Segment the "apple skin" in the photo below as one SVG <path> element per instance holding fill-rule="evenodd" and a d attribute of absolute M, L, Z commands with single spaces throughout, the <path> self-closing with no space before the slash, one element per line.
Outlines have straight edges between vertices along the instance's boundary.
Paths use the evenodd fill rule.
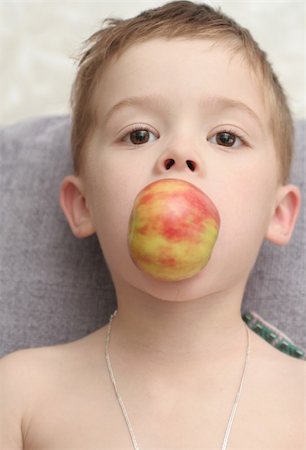
<path fill-rule="evenodd" d="M 217 208 L 209 197 L 201 190 L 189 182 L 178 179 L 160 179 L 146 186 L 136 197 L 129 221 L 128 232 L 128 246 L 130 255 L 137 268 L 157 279 L 167 281 L 178 281 L 187 279 L 197 274 L 205 267 L 209 260 L 218 235 L 220 224 L 220 218 Z"/>

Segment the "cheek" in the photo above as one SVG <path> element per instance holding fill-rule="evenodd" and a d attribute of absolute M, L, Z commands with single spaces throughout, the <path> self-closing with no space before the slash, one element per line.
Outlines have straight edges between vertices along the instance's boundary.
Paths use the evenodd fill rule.
<path fill-rule="evenodd" d="M 129 259 L 127 241 L 128 223 L 134 200 L 138 191 L 142 187 L 141 181 L 136 178 L 134 182 L 131 182 L 131 175 L 124 165 L 118 167 L 113 165 L 111 160 L 97 165 L 94 170 L 91 170 L 91 176 L 88 180 L 88 191 L 90 202 L 91 215 L 95 226 L 97 235 L 106 260 L 112 268 L 124 266 Z M 138 190 L 137 182 L 140 186 Z"/>
<path fill-rule="evenodd" d="M 96 224 L 100 226 L 104 225 L 109 226 L 114 221 L 117 215 L 119 220 L 124 219 L 124 212 L 128 205 L 129 197 L 129 187 L 131 176 L 129 168 L 124 161 L 115 160 L 106 150 L 102 148 L 99 152 L 95 151 L 95 157 L 90 163 L 87 173 L 90 174 L 87 178 L 87 184 L 89 187 L 89 195 Z"/>
<path fill-rule="evenodd" d="M 216 195 L 222 223 L 215 253 L 216 259 L 222 260 L 222 255 L 226 249 L 229 257 L 229 261 L 235 261 L 243 264 L 247 268 L 254 264 L 268 227 L 273 209 L 273 204 L 275 196 L 275 181 L 273 178 L 273 173 L 263 168 L 254 167 L 254 170 L 249 169 L 238 173 L 229 180 L 227 186 L 224 186 L 223 193 L 219 191 Z M 230 269 L 235 271 L 235 266 Z"/>

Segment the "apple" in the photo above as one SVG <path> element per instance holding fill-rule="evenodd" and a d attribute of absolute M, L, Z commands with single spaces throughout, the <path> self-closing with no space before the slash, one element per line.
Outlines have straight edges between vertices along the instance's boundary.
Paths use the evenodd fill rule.
<path fill-rule="evenodd" d="M 220 217 L 217 209 L 213 202 L 204 192 L 194 185 L 186 181 L 178 179 L 160 179 L 146 186 L 136 197 L 129 220 L 128 231 L 128 243 L 129 253 L 136 266 L 142 271 L 157 279 L 167 281 L 178 281 L 187 279 L 199 273 L 207 264 L 209 260 L 218 235 L 220 224 Z"/>

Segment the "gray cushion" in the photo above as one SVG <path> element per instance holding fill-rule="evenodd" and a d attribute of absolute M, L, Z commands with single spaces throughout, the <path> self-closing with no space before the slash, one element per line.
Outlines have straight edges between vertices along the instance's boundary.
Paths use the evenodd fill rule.
<path fill-rule="evenodd" d="M 110 314 L 116 306 L 114 290 L 96 236 L 79 240 L 73 236 L 59 205 L 59 186 L 64 176 L 73 172 L 69 145 L 70 119 L 67 115 L 29 119 L 9 126 L 0 127 L 1 182 L 1 233 L 0 250 L 1 254 L 0 341 L 0 356 L 21 348 L 55 344 L 79 338 L 107 323 Z M 300 347 L 306 348 L 305 320 L 306 316 L 306 286 L 305 267 L 306 229 L 304 208 L 299 218 L 292 242 L 286 247 L 278 247 L 265 242 L 248 284 L 241 312 L 248 310 L 254 311 L 285 333 Z M 297 153 L 293 168 L 292 179 L 305 193 L 305 122 L 296 122 L 296 143 Z"/>

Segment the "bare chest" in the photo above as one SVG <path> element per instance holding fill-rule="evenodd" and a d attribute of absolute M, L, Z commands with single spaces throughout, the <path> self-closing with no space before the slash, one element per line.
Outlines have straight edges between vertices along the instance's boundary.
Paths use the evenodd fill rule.
<path fill-rule="evenodd" d="M 133 444 L 126 422 L 111 385 L 100 383 L 88 383 L 68 386 L 53 393 L 42 401 L 31 419 L 25 442 L 25 450 L 75 450 L 134 449 Z M 130 421 L 140 450 L 153 450 L 171 449 L 190 450 L 194 449 L 221 450 L 224 435 L 232 404 L 231 397 L 222 392 L 204 399 L 199 392 L 190 398 L 180 396 L 180 400 L 169 404 L 168 400 L 146 398 L 138 399 L 130 397 L 125 401 Z M 246 391 L 239 404 L 228 443 L 228 450 L 302 450 L 306 448 L 304 425 L 306 421 L 302 392 L 294 392 L 294 385 L 291 392 L 284 392 L 279 384 L 262 387 L 258 386 L 256 390 Z"/>

